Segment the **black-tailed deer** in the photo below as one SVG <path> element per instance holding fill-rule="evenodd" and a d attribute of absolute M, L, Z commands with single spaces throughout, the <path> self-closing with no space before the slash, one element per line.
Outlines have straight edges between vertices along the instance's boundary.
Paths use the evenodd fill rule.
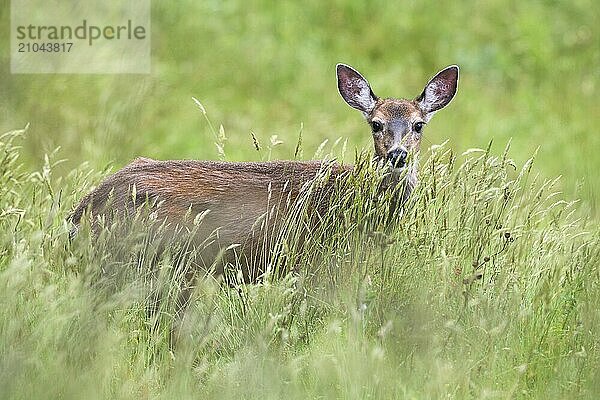
<path fill-rule="evenodd" d="M 327 173 L 323 175 L 324 163 L 318 161 L 224 162 L 183 160 L 179 161 L 159 161 L 143 158 L 138 158 L 105 180 L 81 201 L 69 218 L 76 232 L 85 214 L 89 217 L 92 229 L 97 231 L 102 224 L 110 226 L 111 222 L 131 218 L 142 205 L 149 205 L 154 220 L 161 221 L 172 235 L 182 234 L 175 227 L 186 227 L 194 232 L 195 241 L 202 247 L 193 261 L 196 268 L 208 270 L 217 275 L 223 274 L 226 264 L 240 265 L 246 281 L 255 280 L 266 268 L 273 244 L 284 221 L 304 192 L 318 176 L 324 180 L 314 191 L 319 193 L 319 201 L 307 208 L 307 212 L 318 215 L 327 211 L 329 195 L 337 181 L 353 173 L 353 167 L 329 163 Z M 393 183 L 405 185 L 405 196 L 416 182 L 416 165 L 407 160 L 409 155 L 418 151 L 424 127 L 436 111 L 446 106 L 456 94 L 459 70 L 457 66 L 447 67 L 429 81 L 420 95 L 413 100 L 390 98 L 383 99 L 376 96 L 365 78 L 349 65 L 337 64 L 337 81 L 340 94 L 349 105 L 362 112 L 368 123 L 374 140 L 375 158 L 382 164 L 388 163 L 392 176 L 406 176 L 406 180 Z"/>

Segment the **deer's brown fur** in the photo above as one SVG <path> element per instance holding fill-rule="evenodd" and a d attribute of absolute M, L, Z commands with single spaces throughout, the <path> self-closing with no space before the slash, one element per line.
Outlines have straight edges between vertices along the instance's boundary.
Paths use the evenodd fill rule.
<path fill-rule="evenodd" d="M 183 160 L 177 161 L 157 161 L 140 157 L 105 180 L 91 193 L 82 199 L 70 218 L 75 227 L 79 225 L 86 211 L 92 216 L 104 215 L 104 224 L 110 224 L 114 218 L 124 218 L 134 214 L 138 208 L 147 204 L 156 212 L 155 218 L 172 228 L 185 225 L 194 230 L 194 216 L 207 211 L 196 230 L 197 244 L 202 247 L 200 265 L 206 268 L 210 267 L 221 250 L 233 244 L 242 245 L 236 251 L 236 256 L 245 262 L 263 255 L 261 244 L 272 239 L 269 235 L 277 235 L 282 223 L 290 208 L 295 206 L 302 189 L 307 187 L 324 168 L 330 168 L 330 175 L 314 197 L 323 200 L 333 188 L 335 180 L 350 171 L 350 167 L 343 167 L 336 164 L 326 165 L 319 161 L 311 162 L 277 161 L 271 162 L 227 162 Z M 252 280 L 263 268 L 259 268 L 254 272 L 244 268 L 244 274 Z M 325 212 L 326 202 L 322 201 L 313 210 Z M 98 220 L 92 219 L 92 228 L 98 229 Z M 217 273 L 221 273 L 222 263 L 217 266 Z"/>

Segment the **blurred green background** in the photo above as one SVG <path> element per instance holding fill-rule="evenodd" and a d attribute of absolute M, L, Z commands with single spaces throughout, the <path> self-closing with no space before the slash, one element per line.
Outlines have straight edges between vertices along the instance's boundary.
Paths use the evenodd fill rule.
<path fill-rule="evenodd" d="M 584 210 L 598 216 L 600 180 L 600 138 L 597 132 L 600 120 L 600 34 L 599 29 L 600 3 L 592 0 L 559 1 L 515 1 L 493 0 L 484 2 L 392 1 L 230 1 L 214 0 L 169 2 L 152 0 L 152 73 L 148 75 L 11 75 L 9 47 L 10 2 L 1 0 L 2 42 L 0 57 L 0 132 L 31 126 L 23 142 L 25 162 L 31 169 L 41 166 L 44 154 L 60 146 L 60 157 L 68 160 L 57 170 L 66 172 L 86 160 L 93 168 L 120 167 L 138 155 L 162 159 L 192 158 L 217 159 L 213 133 L 192 100 L 192 95 L 202 101 L 214 126 L 223 125 L 228 139 L 224 147 L 227 160 L 292 159 L 298 134 L 303 123 L 303 158 L 310 158 L 324 139 L 348 138 L 349 148 L 345 161 L 352 161 L 354 150 L 372 147 L 370 135 L 359 114 L 344 104 L 336 91 L 335 64 L 341 61 L 353 65 L 368 78 L 379 97 L 414 97 L 436 71 L 454 62 L 462 67 L 459 92 L 452 104 L 433 119 L 426 130 L 424 148 L 448 139 L 457 153 L 473 147 L 485 147 L 493 140 L 493 152 L 500 153 L 511 138 L 515 161 L 523 162 L 539 148 L 536 168 L 549 178 L 561 175 L 566 198 L 582 198 Z M 269 153 L 253 149 L 251 131 L 266 148 L 273 134 L 284 142 Z"/>

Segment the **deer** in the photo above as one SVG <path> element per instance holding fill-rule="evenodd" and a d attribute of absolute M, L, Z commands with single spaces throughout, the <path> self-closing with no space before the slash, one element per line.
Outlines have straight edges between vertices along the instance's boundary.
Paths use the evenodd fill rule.
<path fill-rule="evenodd" d="M 354 166 L 322 161 L 287 161 L 241 162 L 178 160 L 159 161 L 147 158 L 138 158 L 102 181 L 94 190 L 83 198 L 68 218 L 74 235 L 81 225 L 84 218 L 88 218 L 92 231 L 98 233 L 101 225 L 108 226 L 111 221 L 130 218 L 140 206 L 149 204 L 154 219 L 171 227 L 171 236 L 182 234 L 175 227 L 192 227 L 194 241 L 201 244 L 201 250 L 192 261 L 194 270 L 208 271 L 215 276 L 224 276 L 227 265 L 235 264 L 241 266 L 244 282 L 256 282 L 265 270 L 273 238 L 268 236 L 280 231 L 286 216 L 293 212 L 293 206 L 317 177 L 321 177 L 318 200 L 306 210 L 317 215 L 326 211 L 328 198 L 336 182 L 353 174 Z M 336 65 L 338 91 L 346 103 L 363 114 L 373 139 L 374 147 L 373 161 L 388 169 L 393 182 L 384 186 L 381 190 L 392 190 L 400 185 L 403 189 L 401 203 L 405 202 L 417 182 L 417 162 L 410 162 L 410 155 L 418 153 L 425 126 L 436 112 L 447 106 L 456 94 L 460 69 L 455 65 L 448 66 L 429 80 L 420 94 L 413 99 L 393 98 L 381 98 L 376 95 L 367 80 L 355 69 L 342 63 Z M 192 226 L 193 216 L 202 216 L 200 225 Z M 328 174 L 321 173 L 326 167 Z"/>

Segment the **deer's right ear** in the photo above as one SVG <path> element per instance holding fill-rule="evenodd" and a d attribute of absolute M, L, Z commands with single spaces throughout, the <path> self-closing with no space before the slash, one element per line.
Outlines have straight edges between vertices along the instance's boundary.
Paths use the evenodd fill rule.
<path fill-rule="evenodd" d="M 422 93 L 416 99 L 422 109 L 425 113 L 425 118 L 427 122 L 433 115 L 437 111 L 445 107 L 452 99 L 456 94 L 459 77 L 459 67 L 456 65 L 452 65 L 439 72 L 436 76 L 431 79 L 425 87 Z"/>
<path fill-rule="evenodd" d="M 373 92 L 367 80 L 357 71 L 348 65 L 342 64 L 336 64 L 338 90 L 341 96 L 350 106 L 361 111 L 366 114 L 370 114 L 375 107 L 378 98 Z"/>

